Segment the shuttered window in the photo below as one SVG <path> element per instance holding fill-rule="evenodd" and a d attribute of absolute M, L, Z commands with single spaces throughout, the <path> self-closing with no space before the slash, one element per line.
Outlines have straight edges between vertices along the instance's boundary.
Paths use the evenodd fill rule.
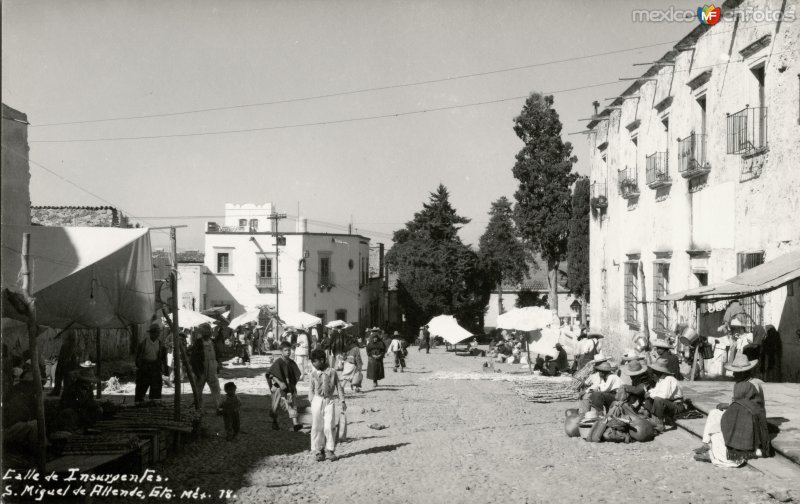
<path fill-rule="evenodd" d="M 669 331 L 669 303 L 665 301 L 659 299 L 669 293 L 669 263 L 662 263 L 658 262 L 653 264 L 653 304 L 654 308 L 653 319 L 653 328 L 656 333 L 665 333 Z"/>
<path fill-rule="evenodd" d="M 751 323 L 763 325 L 763 312 L 764 300 L 763 295 L 758 295 L 739 299 L 744 312 L 749 316 Z M 753 253 L 737 253 L 737 275 L 760 265 L 764 262 L 764 252 L 755 252 Z"/>
<path fill-rule="evenodd" d="M 625 268 L 624 289 L 625 301 L 624 313 L 626 323 L 630 325 L 638 325 L 638 262 L 625 262 Z"/>

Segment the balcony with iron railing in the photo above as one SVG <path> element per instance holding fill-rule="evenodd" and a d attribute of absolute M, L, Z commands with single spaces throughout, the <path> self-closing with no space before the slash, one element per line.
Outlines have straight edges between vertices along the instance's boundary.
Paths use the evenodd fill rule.
<path fill-rule="evenodd" d="M 672 181 L 669 176 L 668 167 L 668 152 L 656 152 L 646 157 L 646 181 L 649 188 L 654 189 L 666 186 L 671 185 Z"/>
<path fill-rule="evenodd" d="M 260 289 L 276 289 L 279 283 L 277 277 L 271 276 L 263 276 L 257 272 L 256 277 L 256 287 Z"/>
<path fill-rule="evenodd" d="M 591 185 L 590 208 L 597 210 L 601 210 L 607 208 L 608 203 L 607 196 L 607 187 L 606 183 L 593 182 Z"/>
<path fill-rule="evenodd" d="M 689 179 L 708 174 L 710 171 L 710 165 L 707 160 L 706 155 L 706 135 L 702 134 L 693 133 L 685 138 L 678 140 L 678 150 L 679 172 L 683 178 Z"/>
<path fill-rule="evenodd" d="M 767 107 L 748 107 L 736 113 L 727 115 L 727 153 L 746 155 L 757 154 L 766 150 L 768 146 L 767 137 Z"/>
<path fill-rule="evenodd" d="M 640 195 L 638 184 L 638 176 L 636 167 L 626 167 L 626 168 L 618 171 L 618 186 L 620 195 L 625 199 L 635 198 Z"/>

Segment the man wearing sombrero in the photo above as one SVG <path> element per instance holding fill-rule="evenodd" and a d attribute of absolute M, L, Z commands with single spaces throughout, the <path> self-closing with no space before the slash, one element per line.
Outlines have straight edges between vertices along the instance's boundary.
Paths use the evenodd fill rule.
<path fill-rule="evenodd" d="M 658 358 L 667 360 L 667 366 L 670 370 L 672 375 L 678 380 L 683 380 L 684 378 L 680 371 L 680 365 L 678 357 L 676 354 L 672 353 L 673 346 L 666 339 L 656 339 L 652 344 L 652 345 L 656 352 Z"/>
<path fill-rule="evenodd" d="M 651 389 L 654 385 L 648 371 L 648 367 L 641 359 L 633 359 L 628 361 L 626 365 L 621 366 L 620 370 L 623 376 L 629 383 L 621 386 L 621 391 L 617 398 L 631 405 L 637 413 L 645 404 L 647 395 L 647 390 Z"/>
<path fill-rule="evenodd" d="M 683 397 L 682 389 L 669 366 L 669 362 L 663 358 L 658 358 L 650 367 L 657 378 L 657 384 L 646 393 L 649 399 L 644 407 L 653 415 L 656 431 L 665 432 L 667 422 L 674 428 L 674 416 L 686 410 Z"/>
<path fill-rule="evenodd" d="M 138 344 L 135 363 L 137 368 L 135 395 L 135 402 L 142 402 L 149 388 L 149 400 L 161 399 L 162 383 L 162 374 L 167 374 L 167 351 L 161 336 L 161 325 L 153 321 L 148 330 L 148 335 Z"/>
<path fill-rule="evenodd" d="M 603 414 L 606 407 L 610 406 L 616 397 L 616 391 L 621 385 L 620 379 L 617 375 L 612 373 L 613 370 L 607 358 L 601 354 L 596 354 L 593 359 L 594 365 L 594 373 L 589 376 L 585 383 L 588 387 L 586 391 L 589 398 L 589 402 L 592 406 L 599 414 Z"/>

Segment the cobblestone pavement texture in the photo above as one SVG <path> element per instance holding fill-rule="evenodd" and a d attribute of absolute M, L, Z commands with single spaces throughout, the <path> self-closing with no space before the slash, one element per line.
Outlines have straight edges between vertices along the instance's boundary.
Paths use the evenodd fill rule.
<path fill-rule="evenodd" d="M 376 390 L 366 382 L 363 394 L 348 393 L 348 441 L 337 446 L 338 462 L 316 462 L 309 450 L 309 434 L 289 432 L 289 420 L 283 414 L 281 431 L 272 431 L 268 419 L 268 396 L 242 394 L 242 433 L 237 441 L 226 441 L 221 417 L 208 416 L 209 437 L 186 446 L 184 453 L 166 461 L 156 468 L 176 490 L 198 488 L 216 497 L 220 489 L 231 489 L 236 497 L 227 502 L 266 503 L 488 503 L 585 502 L 766 503 L 789 497 L 800 502 L 800 469 L 794 478 L 780 478 L 748 468 L 726 470 L 692 460 L 692 450 L 700 445 L 700 440 L 681 430 L 668 432 L 649 443 L 618 444 L 608 443 L 593 444 L 565 436 L 563 427 L 564 411 L 571 403 L 536 404 L 520 400 L 508 382 L 473 380 L 430 380 L 437 371 L 481 371 L 482 358 L 460 357 L 439 349 L 426 356 L 411 349 L 405 373 L 394 373 L 387 357 L 387 377 Z M 369 428 L 374 422 L 389 426 L 382 431 Z"/>

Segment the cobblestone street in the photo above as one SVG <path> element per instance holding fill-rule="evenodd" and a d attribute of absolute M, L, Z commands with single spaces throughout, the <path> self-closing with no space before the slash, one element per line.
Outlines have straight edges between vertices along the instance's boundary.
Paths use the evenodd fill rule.
<path fill-rule="evenodd" d="M 315 462 L 309 451 L 309 434 L 271 430 L 267 417 L 267 400 L 264 396 L 243 394 L 243 433 L 236 442 L 225 442 L 221 418 L 210 416 L 210 438 L 188 445 L 184 454 L 169 460 L 157 469 L 178 490 L 198 488 L 216 497 L 221 489 L 231 489 L 239 502 L 328 502 L 333 503 L 478 502 L 777 502 L 768 494 L 789 488 L 793 497 L 799 496 L 800 469 L 793 481 L 763 474 L 750 468 L 726 470 L 692 460 L 692 449 L 700 445 L 700 440 L 681 430 L 669 432 L 646 444 L 593 444 L 563 435 L 563 417 L 569 403 L 537 404 L 523 401 L 512 390 L 511 383 L 481 380 L 431 380 L 440 371 L 480 371 L 482 360 L 436 350 L 429 355 L 420 354 L 412 347 L 406 373 L 392 373 L 387 358 L 387 378 L 376 391 L 368 383 L 363 394 L 348 395 L 348 440 L 336 449 L 341 458 L 338 462 Z M 382 431 L 369 428 L 375 422 L 389 427 Z M 282 426 L 287 430 L 289 421 L 284 416 Z"/>

